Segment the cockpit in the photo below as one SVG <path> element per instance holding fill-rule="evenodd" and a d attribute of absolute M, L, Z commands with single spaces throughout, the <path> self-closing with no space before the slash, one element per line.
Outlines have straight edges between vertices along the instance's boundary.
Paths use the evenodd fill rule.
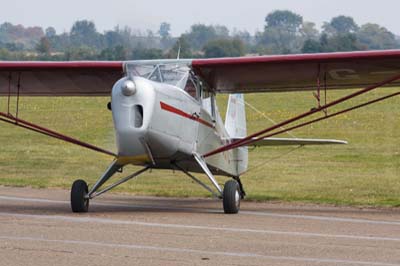
<path fill-rule="evenodd" d="M 199 82 L 196 77 L 192 75 L 191 70 L 189 66 L 191 61 L 187 60 L 162 60 L 156 63 L 153 61 L 137 61 L 127 62 L 125 66 L 125 70 L 128 75 L 139 76 L 150 80 L 156 82 L 163 83 L 175 86 L 187 92 L 191 96 L 196 99 L 200 99 Z"/>

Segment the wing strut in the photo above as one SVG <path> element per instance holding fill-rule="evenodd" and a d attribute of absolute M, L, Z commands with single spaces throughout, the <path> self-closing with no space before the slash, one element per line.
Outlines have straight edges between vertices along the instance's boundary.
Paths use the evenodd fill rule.
<path fill-rule="evenodd" d="M 23 128 L 48 136 L 61 140 L 80 146 L 94 151 L 115 157 L 118 156 L 114 153 L 95 146 L 78 140 L 67 136 L 52 130 L 42 127 L 21 119 L 13 116 L 10 114 L 6 114 L 0 111 L 0 121 L 4 122 Z"/>
<path fill-rule="evenodd" d="M 8 78 L 7 113 L 0 112 L 0 121 L 14 125 L 32 131 L 67 142 L 101 153 L 115 157 L 118 156 L 114 153 L 95 146 L 67 136 L 60 133 L 43 127 L 21 119 L 18 117 L 19 113 L 19 105 L 21 86 L 21 72 L 19 72 L 17 82 L 16 105 L 15 116 L 11 114 L 10 110 L 11 100 L 11 89 L 12 75 L 10 72 Z"/>
<path fill-rule="evenodd" d="M 209 152 L 202 157 L 208 157 L 220 153 L 256 142 L 261 140 L 261 139 L 270 137 L 295 129 L 314 123 L 334 117 L 368 105 L 388 99 L 396 96 L 400 94 L 400 92 L 394 93 L 387 96 L 363 103 L 353 107 L 345 109 L 329 115 L 325 114 L 325 116 L 294 126 L 290 128 L 273 133 L 264 135 L 283 126 L 290 124 L 299 120 L 310 116 L 318 112 L 323 111 L 328 109 L 326 108 L 332 107 L 366 93 L 383 86 L 391 83 L 400 79 L 400 75 L 397 75 L 391 78 L 374 85 L 372 85 L 361 90 L 353 93 L 321 106 L 314 108 L 309 111 L 275 125 L 259 132 L 253 134 L 247 137 Z"/>

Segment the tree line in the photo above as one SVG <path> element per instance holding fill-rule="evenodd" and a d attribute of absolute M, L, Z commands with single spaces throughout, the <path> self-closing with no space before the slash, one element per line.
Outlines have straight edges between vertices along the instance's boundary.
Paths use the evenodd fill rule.
<path fill-rule="evenodd" d="M 6 23 L 0 24 L 0 60 L 134 60 L 172 58 L 190 58 L 231 57 L 247 55 L 260 55 L 306 53 L 391 49 L 400 48 L 400 39 L 387 29 L 377 24 L 369 23 L 358 25 L 351 16 L 338 16 L 323 24 L 321 30 L 317 28 L 315 23 L 304 20 L 302 16 L 287 10 L 278 10 L 268 14 L 264 21 L 264 29 L 251 34 L 247 31 L 229 30 L 226 26 L 199 24 L 192 25 L 189 30 L 177 37 L 171 36 L 171 25 L 166 22 L 161 23 L 159 30 L 155 32 L 148 30 L 144 32 L 127 27 L 122 28 L 118 26 L 102 33 L 98 31 L 93 21 L 81 20 L 75 22 L 69 32 L 57 33 L 54 28 L 28 27 Z"/>

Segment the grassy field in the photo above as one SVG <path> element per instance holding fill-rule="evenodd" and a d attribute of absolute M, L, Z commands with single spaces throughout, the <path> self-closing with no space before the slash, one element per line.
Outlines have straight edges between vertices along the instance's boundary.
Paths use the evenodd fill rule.
<path fill-rule="evenodd" d="M 258 148 L 250 152 L 250 170 L 242 178 L 248 194 L 248 199 L 257 200 L 276 200 L 292 202 L 306 202 L 351 205 L 400 206 L 400 99 L 399 97 L 293 132 L 297 137 L 330 138 L 349 140 L 349 146 L 285 147 Z M 86 150 L 5 124 L 0 124 L 0 185 L 11 186 L 20 186 L 69 188 L 75 179 L 82 178 L 92 184 L 111 162 L 112 158 Z M 21 117 L 110 150 L 115 150 L 111 114 L 105 107 L 109 98 L 22 98 L 20 113 Z M 155 171 L 143 175 L 137 180 L 119 187 L 115 191 L 141 195 L 178 196 L 182 197 L 197 196 L 208 196 L 207 192 L 180 173 L 169 171 Z M 316 103 L 310 92 L 306 93 L 247 95 L 245 100 L 276 121 L 281 121 L 314 107 Z M 272 124 L 261 115 L 247 108 L 249 134 Z M 369 99 L 389 93 L 397 89 L 382 89 L 374 93 L 364 96 L 362 100 Z M 350 92 L 329 92 L 328 98 L 333 99 Z M 225 110 L 226 95 L 219 98 L 221 112 Z M 6 98 L 0 98 L 0 110 L 5 111 Z M 225 178 L 219 178 L 220 182 L 224 182 Z M 130 166 L 129 171 L 135 168 Z"/>

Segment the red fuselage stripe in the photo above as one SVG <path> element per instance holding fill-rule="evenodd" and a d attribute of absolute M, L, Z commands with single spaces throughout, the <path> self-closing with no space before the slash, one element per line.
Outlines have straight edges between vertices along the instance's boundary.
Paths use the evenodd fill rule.
<path fill-rule="evenodd" d="M 211 128 L 214 128 L 214 126 L 208 122 L 200 118 L 195 115 L 191 114 L 189 114 L 183 111 L 178 109 L 163 102 L 160 102 L 160 105 L 163 110 L 173 113 L 178 115 L 189 119 L 197 122 Z"/>

